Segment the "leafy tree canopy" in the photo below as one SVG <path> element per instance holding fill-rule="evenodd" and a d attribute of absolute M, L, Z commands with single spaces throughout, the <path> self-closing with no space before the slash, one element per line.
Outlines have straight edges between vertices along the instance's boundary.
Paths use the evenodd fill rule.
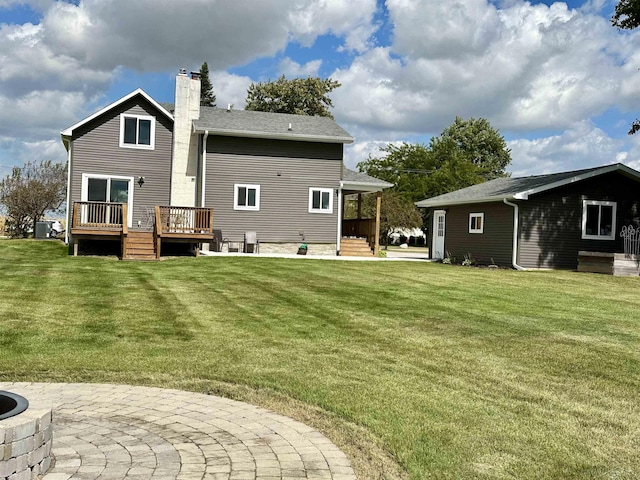
<path fill-rule="evenodd" d="M 309 77 L 305 79 L 299 78 L 287 80 L 283 74 L 277 81 L 252 83 L 248 90 L 245 109 L 249 110 L 279 113 L 286 113 L 312 116 L 316 115 L 333 118 L 328 108 L 333 106 L 329 93 L 342 84 L 329 78 L 325 79 Z"/>
<path fill-rule="evenodd" d="M 384 155 L 377 157 L 370 156 L 358 165 L 359 170 L 375 177 L 394 183 L 392 190 L 397 192 L 404 198 L 413 202 L 507 175 L 504 170 L 510 162 L 510 152 L 502 136 L 484 119 L 472 119 L 465 121 L 457 117 L 453 124 L 445 129 L 441 136 L 432 138 L 429 145 L 404 143 L 400 145 L 389 144 L 379 149 Z"/>
<path fill-rule="evenodd" d="M 6 231 L 11 237 L 27 237 L 30 229 L 34 232 L 36 223 L 42 219 L 47 211 L 58 211 L 65 199 L 66 191 L 66 164 L 54 163 L 50 161 L 43 161 L 39 163 L 29 161 L 22 167 L 14 167 L 11 174 L 6 176 L 0 183 L 0 204 L 4 205 L 7 213 Z"/>
<path fill-rule="evenodd" d="M 421 213 L 413 203 L 395 191 L 383 191 L 381 200 L 380 223 L 380 240 L 383 245 L 388 245 L 388 236 L 397 229 L 409 229 L 422 227 L 423 221 Z M 376 196 L 371 194 L 363 196 L 362 212 L 364 218 L 375 218 L 377 205 Z"/>
<path fill-rule="evenodd" d="M 631 30 L 640 26 L 640 0 L 620 0 L 616 6 L 614 14 L 611 20 L 613 26 L 623 29 Z M 639 131 L 640 131 L 640 120 L 636 119 L 632 124 L 628 133 L 632 135 Z"/>
<path fill-rule="evenodd" d="M 213 86 L 210 80 L 209 75 L 209 70 L 207 62 L 204 62 L 200 69 L 201 92 L 200 101 L 200 105 L 203 106 L 216 107 L 216 96 L 214 93 Z"/>
<path fill-rule="evenodd" d="M 613 25 L 621 29 L 627 29 L 631 30 L 640 26 L 640 0 L 620 0 L 615 9 L 615 12 L 611 20 Z"/>

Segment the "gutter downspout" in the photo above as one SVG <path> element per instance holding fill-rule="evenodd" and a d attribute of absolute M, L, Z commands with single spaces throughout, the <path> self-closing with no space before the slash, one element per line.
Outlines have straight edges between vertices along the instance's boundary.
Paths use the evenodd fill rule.
<path fill-rule="evenodd" d="M 203 138 L 202 164 L 202 171 L 201 194 L 201 207 L 205 208 L 205 198 L 206 176 L 206 164 L 207 142 L 209 131 L 206 129 Z"/>
<path fill-rule="evenodd" d="M 69 233 L 71 226 L 71 219 L 69 214 L 70 202 L 70 192 L 71 172 L 72 142 L 68 139 L 63 143 L 66 143 L 68 152 L 67 167 L 67 181 L 66 204 L 66 211 L 65 213 L 66 217 L 65 240 L 65 244 L 69 245 Z"/>
<path fill-rule="evenodd" d="M 336 248 L 336 254 L 338 257 L 340 253 L 342 229 L 342 195 L 343 181 L 341 181 L 338 190 L 338 204 L 337 208 L 338 212 L 337 237 Z"/>
<path fill-rule="evenodd" d="M 506 197 L 503 200 L 504 204 L 514 207 L 514 215 L 513 236 L 513 240 L 512 265 L 515 270 L 523 271 L 527 269 L 517 264 L 518 240 L 519 214 L 519 208 L 517 204 L 508 201 Z"/>

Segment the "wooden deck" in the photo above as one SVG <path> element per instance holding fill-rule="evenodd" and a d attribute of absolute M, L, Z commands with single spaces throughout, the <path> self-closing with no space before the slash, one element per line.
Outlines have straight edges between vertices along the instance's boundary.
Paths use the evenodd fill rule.
<path fill-rule="evenodd" d="M 78 254 L 79 242 L 83 240 L 100 240 L 120 238 L 122 259 L 138 259 L 143 260 L 160 259 L 162 242 L 177 242 L 193 244 L 196 255 L 199 253 L 198 244 L 209 243 L 213 237 L 213 210 L 209 208 L 162 206 L 156 206 L 154 220 L 150 230 L 129 230 L 128 225 L 128 213 L 127 204 L 104 202 L 74 202 L 72 221 L 72 225 L 70 230 L 74 256 Z"/>

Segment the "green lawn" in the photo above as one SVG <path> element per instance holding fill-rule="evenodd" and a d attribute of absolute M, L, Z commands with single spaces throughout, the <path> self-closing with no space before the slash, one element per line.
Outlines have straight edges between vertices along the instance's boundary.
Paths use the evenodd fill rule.
<path fill-rule="evenodd" d="M 616 479 L 640 477 L 640 279 L 565 272 L 516 272 L 408 262 L 345 262 L 257 258 L 179 258 L 150 263 L 117 261 L 109 258 L 69 257 L 60 242 L 2 241 L 0 250 L 0 380 L 81 381 L 151 384 L 218 393 L 251 400 L 318 425 L 354 457 L 362 478 L 395 478 L 393 465 L 377 458 L 387 452 L 411 478 L 491 478 Z"/>

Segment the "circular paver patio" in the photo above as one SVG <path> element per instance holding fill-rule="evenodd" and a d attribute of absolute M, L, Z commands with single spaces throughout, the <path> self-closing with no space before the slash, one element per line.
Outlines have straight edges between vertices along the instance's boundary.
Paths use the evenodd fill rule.
<path fill-rule="evenodd" d="M 219 397 L 175 390 L 121 385 L 89 384 L 0 383 L 0 390 L 8 390 L 25 396 L 34 408 L 54 406 L 53 467 L 43 479 L 48 480 L 80 479 L 84 480 L 149 479 L 159 480 L 178 479 L 253 479 L 257 480 L 312 479 L 356 480 L 355 475 L 346 456 L 327 438 L 319 432 L 301 423 L 259 407 Z"/>

